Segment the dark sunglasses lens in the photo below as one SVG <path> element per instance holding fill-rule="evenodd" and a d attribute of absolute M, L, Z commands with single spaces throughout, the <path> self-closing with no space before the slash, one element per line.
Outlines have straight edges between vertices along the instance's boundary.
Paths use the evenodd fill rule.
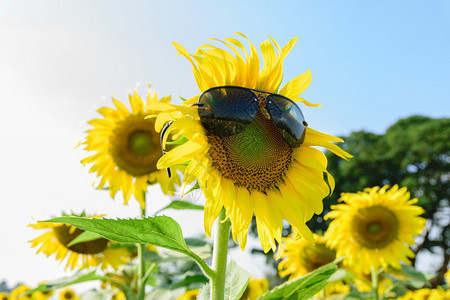
<path fill-rule="evenodd" d="M 198 103 L 198 111 L 202 125 L 209 132 L 221 137 L 234 135 L 243 131 L 254 119 L 258 110 L 258 100 L 252 92 L 244 89 L 232 87 L 215 88 L 205 92 L 200 97 Z"/>
<path fill-rule="evenodd" d="M 275 95 L 271 95 L 267 97 L 267 106 L 270 114 L 279 131 L 283 138 L 290 146 L 295 148 L 300 146 L 303 142 L 305 134 L 305 120 L 303 115 L 299 107 L 295 103 L 288 99 L 281 96 Z"/>

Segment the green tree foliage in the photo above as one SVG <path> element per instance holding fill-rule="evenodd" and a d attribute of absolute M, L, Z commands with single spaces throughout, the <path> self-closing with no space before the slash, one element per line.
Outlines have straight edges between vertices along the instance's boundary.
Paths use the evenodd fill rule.
<path fill-rule="evenodd" d="M 413 196 L 419 198 L 419 205 L 425 208 L 426 212 L 424 217 L 428 219 L 427 229 L 423 236 L 423 240 L 414 251 L 418 252 L 426 249 L 443 255 L 443 262 L 438 281 L 448 265 L 450 257 L 450 213 L 449 202 L 450 188 L 450 118 L 435 119 L 422 116 L 413 116 L 399 120 L 386 130 L 385 134 L 380 135 L 364 131 L 352 132 L 348 137 L 342 137 L 345 142 L 342 146 L 345 150 L 354 155 L 349 161 L 345 161 L 328 152 L 326 153 L 329 164 L 328 168 L 336 181 L 336 187 L 333 195 L 324 200 L 324 213 L 318 218 L 313 218 L 308 224 L 313 231 L 321 230 L 325 231 L 328 225 L 322 218 L 330 209 L 330 205 L 335 204 L 342 192 L 355 192 L 367 187 L 398 184 L 402 187 L 406 186 Z"/>

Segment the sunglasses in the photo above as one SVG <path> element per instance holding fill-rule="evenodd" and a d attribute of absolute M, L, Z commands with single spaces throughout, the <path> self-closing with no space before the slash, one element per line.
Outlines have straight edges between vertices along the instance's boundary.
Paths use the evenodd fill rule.
<path fill-rule="evenodd" d="M 284 96 L 254 89 L 235 86 L 223 86 L 209 89 L 201 94 L 197 103 L 193 105 L 198 107 L 198 113 L 203 127 L 210 133 L 220 137 L 226 137 L 238 134 L 244 131 L 249 124 L 253 121 L 257 113 L 260 108 L 262 113 L 267 119 L 272 119 L 284 141 L 290 146 L 294 148 L 300 147 L 304 140 L 305 136 L 305 130 L 308 125 L 300 109 L 295 102 Z M 265 101 L 265 105 L 260 105 L 260 100 Z"/>

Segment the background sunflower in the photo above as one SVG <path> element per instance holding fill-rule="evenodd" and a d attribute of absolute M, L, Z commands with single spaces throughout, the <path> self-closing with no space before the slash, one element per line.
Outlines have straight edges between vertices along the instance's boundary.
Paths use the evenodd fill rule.
<path fill-rule="evenodd" d="M 76 268 L 81 269 L 91 267 L 101 266 L 102 270 L 111 267 L 116 269 L 128 261 L 130 257 L 130 252 L 124 248 L 110 248 L 111 242 L 104 238 L 79 243 L 69 246 L 70 242 L 85 231 L 69 225 L 43 222 L 37 222 L 34 224 L 28 226 L 39 230 L 43 229 L 47 231 L 31 241 L 32 247 L 38 247 L 37 253 L 41 252 L 49 256 L 55 255 L 55 259 L 61 263 L 66 260 L 65 270 L 69 269 L 72 270 Z M 99 218 L 103 216 L 95 215 L 90 218 Z M 79 216 L 85 216 L 84 213 Z"/>
<path fill-rule="evenodd" d="M 158 101 L 158 95 L 149 90 L 146 105 L 136 91 L 129 95 L 129 100 L 131 107 L 131 111 L 121 102 L 113 97 L 114 108 L 102 107 L 97 110 L 103 118 L 87 121 L 93 128 L 87 131 L 87 135 L 82 144 L 85 150 L 93 153 L 81 161 L 82 165 L 92 164 L 89 170 L 90 173 L 95 172 L 96 176 L 101 178 L 97 185 L 99 189 L 106 187 L 109 191 L 113 199 L 118 191 L 123 192 L 124 204 L 128 203 L 132 194 L 144 209 L 145 205 L 145 195 L 148 185 L 159 183 L 164 194 L 173 194 L 175 190 L 174 185 L 179 179 L 176 171 L 172 177 L 168 178 L 165 170 L 157 170 L 156 164 L 161 155 L 160 136 L 155 130 L 155 116 L 152 108 Z M 159 99 L 163 103 L 169 103 L 170 96 Z"/>
<path fill-rule="evenodd" d="M 409 247 L 415 243 L 414 238 L 424 230 L 426 219 L 419 217 L 425 211 L 421 207 L 414 205 L 418 198 L 410 199 L 410 195 L 405 187 L 400 189 L 395 184 L 391 189 L 389 186 L 368 188 L 361 192 L 355 193 L 345 193 L 341 195 L 340 204 L 332 206 L 332 211 L 326 215 L 327 219 L 333 219 L 325 235 L 329 246 L 336 250 L 338 257 L 345 256 L 343 264 L 350 267 L 360 273 L 369 274 L 372 268 L 377 269 L 381 267 L 386 268 L 390 266 L 401 270 L 400 262 L 409 263 L 409 259 L 415 255 Z"/>

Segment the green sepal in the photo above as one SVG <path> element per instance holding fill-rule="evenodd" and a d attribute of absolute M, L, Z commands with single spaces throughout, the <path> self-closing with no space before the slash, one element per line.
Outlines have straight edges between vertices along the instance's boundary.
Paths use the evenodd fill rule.
<path fill-rule="evenodd" d="M 187 142 L 188 141 L 190 141 L 184 136 L 180 137 L 179 139 L 171 141 L 166 141 L 165 144 L 168 145 L 181 145 Z"/>
<path fill-rule="evenodd" d="M 86 231 L 84 231 L 74 239 L 68 244 L 67 243 L 67 247 L 70 247 L 76 244 L 84 242 L 92 241 L 97 239 L 102 238 L 102 236 L 98 234 L 92 232 Z"/>

